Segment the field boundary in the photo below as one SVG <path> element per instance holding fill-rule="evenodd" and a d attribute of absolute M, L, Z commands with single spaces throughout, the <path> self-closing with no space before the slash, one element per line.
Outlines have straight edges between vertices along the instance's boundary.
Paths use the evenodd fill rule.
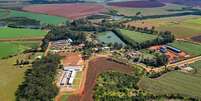
<path fill-rule="evenodd" d="M 0 37 L 0 42 L 6 42 L 19 41 L 40 41 L 44 38 L 42 37 L 32 37 L 28 38 L 3 38 L 1 39 Z"/>

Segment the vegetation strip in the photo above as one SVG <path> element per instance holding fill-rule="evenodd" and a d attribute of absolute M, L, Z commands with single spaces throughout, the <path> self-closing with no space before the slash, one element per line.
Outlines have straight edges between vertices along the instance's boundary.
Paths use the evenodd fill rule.
<path fill-rule="evenodd" d="M 17 101 L 28 100 L 28 101 L 32 100 L 37 101 L 35 100 L 50 101 L 57 95 L 58 91 L 58 89 L 54 83 L 55 78 L 56 74 L 56 69 L 57 71 L 58 66 L 60 63 L 60 57 L 56 56 L 57 55 L 54 55 L 50 56 L 41 58 L 43 59 L 37 60 L 33 63 L 32 69 L 26 71 L 25 77 L 25 81 L 21 84 L 16 92 L 16 97 Z"/>

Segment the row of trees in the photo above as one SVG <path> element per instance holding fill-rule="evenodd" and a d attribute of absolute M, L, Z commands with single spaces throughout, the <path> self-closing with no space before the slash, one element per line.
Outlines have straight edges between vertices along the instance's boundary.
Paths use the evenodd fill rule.
<path fill-rule="evenodd" d="M 20 59 L 22 60 L 17 59 L 16 61 L 16 65 L 27 65 L 31 63 L 27 60 Z"/>
<path fill-rule="evenodd" d="M 155 31 L 155 27 L 153 25 L 151 28 L 145 27 L 144 28 L 140 27 L 133 26 L 127 25 L 128 26 L 121 24 L 120 23 L 119 27 L 125 29 L 138 32 L 150 34 L 156 34 L 161 33 L 156 30 Z"/>
<path fill-rule="evenodd" d="M 19 87 L 16 92 L 16 100 L 19 101 L 52 101 L 57 94 L 58 93 L 58 89 L 54 83 L 56 73 L 56 69 L 57 69 L 60 63 L 60 57 L 55 55 L 50 55 L 52 56 L 43 57 L 42 59 L 38 60 L 36 60 L 33 64 L 32 69 L 27 70 L 25 76 L 25 80 Z"/>
<path fill-rule="evenodd" d="M 76 31 L 93 31 L 98 32 L 107 31 L 108 29 L 108 27 L 106 26 L 97 26 L 91 23 L 87 18 L 85 18 L 81 19 L 75 20 L 67 25 L 68 28 L 69 26 L 69 29 Z"/>
<path fill-rule="evenodd" d="M 40 21 L 34 20 L 35 19 L 31 19 L 24 17 L 8 17 L 10 18 L 1 19 L 0 22 L 2 22 L 7 23 L 5 24 L 9 27 L 16 28 L 40 28 L 41 26 Z"/>

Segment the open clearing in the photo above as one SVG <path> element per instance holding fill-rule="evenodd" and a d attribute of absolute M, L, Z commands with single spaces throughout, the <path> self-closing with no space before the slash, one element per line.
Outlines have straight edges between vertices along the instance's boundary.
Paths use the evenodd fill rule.
<path fill-rule="evenodd" d="M 16 63 L 16 59 L 24 59 L 28 60 L 28 58 L 30 54 L 22 54 L 24 55 L 20 55 L 7 59 L 5 59 L 1 60 L 0 58 L 0 100 L 3 101 L 15 101 L 15 92 L 20 84 L 21 84 L 22 81 L 23 83 L 24 77 L 24 72 L 31 67 L 25 66 L 24 66 L 21 68 L 15 66 L 14 64 Z M 42 54 L 43 53 L 36 53 L 35 55 L 31 55 L 31 61 L 33 61 L 37 55 L 38 56 Z"/>
<path fill-rule="evenodd" d="M 190 12 L 192 11 L 188 11 L 182 10 L 183 7 L 187 7 L 185 6 L 174 4 L 166 4 L 166 6 L 154 8 L 132 8 L 118 7 L 110 6 L 111 8 L 118 11 L 118 13 L 128 16 L 136 16 L 136 13 L 141 12 L 141 15 L 145 16 L 158 15 L 165 15 L 179 13 L 186 12 Z"/>
<path fill-rule="evenodd" d="M 26 17 L 31 19 L 35 19 L 36 20 L 41 21 L 41 23 L 48 24 L 52 24 L 56 25 L 64 23 L 68 20 L 67 19 L 63 17 L 53 16 L 42 14 L 36 13 L 26 12 L 13 10 L 1 9 L 0 10 L 0 19 L 10 17 Z"/>
<path fill-rule="evenodd" d="M 201 44 L 196 44 L 191 42 L 183 41 L 176 41 L 174 42 L 170 44 L 168 44 L 179 49 L 189 54 L 194 56 L 201 55 Z"/>
<path fill-rule="evenodd" d="M 122 29 L 120 30 L 122 34 L 123 35 L 128 39 L 130 39 L 139 43 L 140 43 L 150 40 L 155 39 L 157 36 L 150 34 L 143 33 L 139 32 L 131 31 Z"/>
<path fill-rule="evenodd" d="M 15 28 L 0 28 L 0 39 L 4 39 L 15 38 L 23 38 L 38 37 L 42 37 L 48 33 L 39 29 L 29 29 Z"/>
<path fill-rule="evenodd" d="M 132 68 L 126 65 L 121 64 L 114 62 L 110 60 L 107 59 L 109 58 L 102 58 L 104 57 L 100 58 L 94 59 L 89 62 L 89 65 L 87 73 L 86 81 L 83 94 L 79 96 L 80 95 L 73 95 L 69 96 L 68 100 L 71 101 L 92 101 L 93 87 L 94 89 L 96 79 L 99 74 L 106 71 L 112 70 L 121 72 L 126 73 L 130 73 L 134 70 Z"/>
<path fill-rule="evenodd" d="M 25 6 L 23 9 L 23 10 L 36 13 L 41 13 L 51 15 L 64 17 L 66 18 L 75 19 L 83 17 L 105 11 L 105 7 L 103 5 L 95 4 L 86 4 L 76 3 L 72 3 L 70 4 L 49 4 L 37 5 Z"/>
<path fill-rule="evenodd" d="M 117 36 L 116 35 L 116 34 L 110 31 L 107 32 L 103 32 L 98 34 L 97 37 L 100 42 L 108 44 L 110 43 L 114 43 L 112 44 L 116 43 L 124 45 L 126 44 Z"/>
<path fill-rule="evenodd" d="M 14 55 L 22 52 L 27 49 L 34 47 L 38 47 L 40 42 L 0 42 L 0 58 L 5 57 L 12 55 Z"/>
<path fill-rule="evenodd" d="M 14 65 L 16 61 L 17 57 L 12 57 L 14 58 L 10 58 L 5 60 L 0 60 L 0 72 L 1 70 L 0 77 L 0 100 L 3 101 L 14 101 L 15 99 L 15 92 L 17 89 L 20 83 L 23 81 L 24 73 L 28 68 L 27 67 L 21 68 L 16 68 L 16 66 L 14 66 Z"/>
<path fill-rule="evenodd" d="M 201 31 L 201 27 L 200 29 L 201 23 L 201 17 L 199 16 L 184 16 L 180 17 L 171 17 L 165 18 L 151 19 L 139 21 L 133 21 L 125 24 L 127 25 L 139 27 L 145 28 L 144 27 L 152 28 L 150 27 L 154 26 L 157 29 L 155 30 L 164 31 L 170 31 L 178 38 L 183 38 L 188 39 L 192 37 L 193 36 L 200 35 Z"/>

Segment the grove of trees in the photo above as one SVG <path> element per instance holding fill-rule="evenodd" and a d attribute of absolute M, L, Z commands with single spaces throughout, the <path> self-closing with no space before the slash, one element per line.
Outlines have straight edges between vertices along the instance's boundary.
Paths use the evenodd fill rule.
<path fill-rule="evenodd" d="M 19 101 L 53 101 L 58 92 L 58 89 L 54 83 L 55 78 L 56 74 L 56 70 L 59 66 L 60 62 L 60 57 L 56 55 L 50 55 L 52 56 L 43 57 L 42 59 L 38 60 L 35 61 L 32 66 L 32 69 L 27 70 L 25 74 L 25 80 L 18 88 L 16 92 L 16 100 Z"/>

